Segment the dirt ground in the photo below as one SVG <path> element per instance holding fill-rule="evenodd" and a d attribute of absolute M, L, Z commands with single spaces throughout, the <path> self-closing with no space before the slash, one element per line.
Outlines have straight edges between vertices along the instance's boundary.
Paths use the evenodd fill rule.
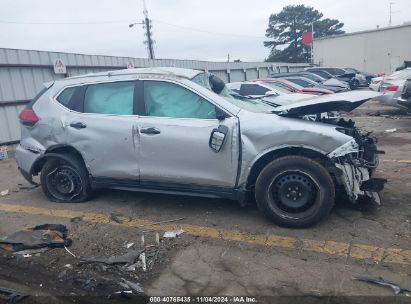
<path fill-rule="evenodd" d="M 60 248 L 25 257 L 0 251 L 0 287 L 6 287 L 31 295 L 19 303 L 60 303 L 171 302 L 224 302 L 225 298 L 203 298 L 208 297 L 229 296 L 228 301 L 242 301 L 237 296 L 249 297 L 248 301 L 292 303 L 411 303 L 411 296 L 395 295 L 392 289 L 355 280 L 356 276 L 379 277 L 411 290 L 411 118 L 391 108 L 382 106 L 375 102 L 369 102 L 347 116 L 365 130 L 373 132 L 379 139 L 379 147 L 387 153 L 382 156 L 377 176 L 387 178 L 388 182 L 382 194 L 382 206 L 337 204 L 328 219 L 311 228 L 295 230 L 276 227 L 253 207 L 242 208 L 235 201 L 109 190 L 99 191 L 90 202 L 79 204 L 60 204 L 49 202 L 39 188 L 31 189 L 18 172 L 13 158 L 0 162 L 0 191 L 8 189 L 10 194 L 0 197 L 0 238 L 24 228 L 46 223 L 56 223 L 67 225 L 72 244 L 68 249 L 77 257 Z M 118 264 L 112 266 L 99 263 L 79 264 L 81 258 L 96 256 L 108 257 L 121 255 L 132 250 L 140 250 L 146 246 L 147 270 L 143 271 L 141 263 L 137 263 L 135 271 Z M 109 298 L 116 291 L 133 290 L 124 286 L 124 280 L 140 284 L 145 291 L 132 299 L 119 295 Z M 186 231 L 175 239 L 162 238 L 164 231 L 181 228 Z M 191 298 L 162 298 L 162 296 L 191 296 Z M 125 248 L 128 243 L 135 243 L 130 249 Z M 179 219 L 175 222 L 151 223 Z M 156 233 L 161 237 L 157 246 Z M 396 132 L 385 132 L 394 128 Z"/>

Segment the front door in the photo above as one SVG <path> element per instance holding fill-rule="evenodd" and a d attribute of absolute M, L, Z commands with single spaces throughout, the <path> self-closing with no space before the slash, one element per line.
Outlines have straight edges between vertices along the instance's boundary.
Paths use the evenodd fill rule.
<path fill-rule="evenodd" d="M 139 143 L 139 160 L 141 184 L 157 184 L 183 186 L 189 187 L 194 190 L 198 187 L 206 187 L 231 189 L 235 186 L 239 157 L 238 121 L 236 117 L 217 118 L 220 109 L 203 97 L 177 83 L 165 81 L 147 80 L 144 84 L 143 110 L 145 115 L 139 117 L 138 129 Z M 209 145 L 210 136 L 214 129 L 221 125 L 225 126 L 227 131 L 224 143 L 220 151 L 212 150 Z"/>

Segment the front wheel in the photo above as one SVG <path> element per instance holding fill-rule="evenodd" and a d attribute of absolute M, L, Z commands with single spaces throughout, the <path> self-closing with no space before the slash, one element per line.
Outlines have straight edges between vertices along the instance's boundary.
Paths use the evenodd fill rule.
<path fill-rule="evenodd" d="M 352 79 L 350 83 L 350 88 L 351 90 L 355 90 L 355 89 L 359 88 L 360 84 L 360 82 L 356 79 Z"/>
<path fill-rule="evenodd" d="M 268 164 L 262 171 L 257 179 L 255 187 L 255 193 L 257 204 L 260 210 L 277 224 L 284 227 L 299 228 L 307 227 L 315 224 L 328 215 L 334 205 L 335 195 L 335 190 L 333 181 L 329 173 L 321 164 L 308 158 L 300 156 L 285 156 L 277 159 Z"/>
<path fill-rule="evenodd" d="M 47 160 L 42 169 L 40 179 L 41 177 L 41 185 L 44 193 L 51 201 L 60 202 L 67 202 L 76 203 L 85 201 L 91 196 L 91 190 L 87 171 L 79 160 L 73 156 L 65 155 L 61 158 L 57 158 L 53 157 Z"/>

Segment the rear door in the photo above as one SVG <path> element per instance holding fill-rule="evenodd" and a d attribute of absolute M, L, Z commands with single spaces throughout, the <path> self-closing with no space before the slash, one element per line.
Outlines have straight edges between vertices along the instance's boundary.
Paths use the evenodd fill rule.
<path fill-rule="evenodd" d="M 78 87 L 72 93 L 69 88 L 62 92 L 56 99 L 61 103 L 71 103 L 70 107 L 75 111 L 66 116 L 64 121 L 67 144 L 72 146 L 80 151 L 86 163 L 87 168 L 94 178 L 100 178 L 121 180 L 125 179 L 139 181 L 139 171 L 135 137 L 137 118 L 134 114 L 136 90 L 139 82 L 133 81 L 119 81 L 86 85 Z"/>
<path fill-rule="evenodd" d="M 235 187 L 239 157 L 239 129 L 237 117 L 225 113 L 209 100 L 181 84 L 173 81 L 157 80 L 145 80 L 144 85 L 143 102 L 141 106 L 141 115 L 138 122 L 140 179 L 141 184 L 182 187 L 194 190 L 212 188 L 231 189 Z M 221 150 L 217 152 L 210 148 L 210 137 L 214 129 L 219 127 L 227 131 Z M 225 119 L 220 118 L 225 115 Z"/>

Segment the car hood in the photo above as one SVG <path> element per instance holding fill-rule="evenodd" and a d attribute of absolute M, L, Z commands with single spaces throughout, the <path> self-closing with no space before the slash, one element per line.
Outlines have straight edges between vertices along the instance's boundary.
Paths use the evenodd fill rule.
<path fill-rule="evenodd" d="M 319 96 L 317 95 L 304 94 L 296 93 L 292 93 L 290 94 L 286 94 L 275 96 L 263 96 L 261 99 L 269 103 L 273 103 L 278 105 L 280 106 L 284 106 L 288 105 L 305 100 L 309 99 L 316 98 Z"/>
<path fill-rule="evenodd" d="M 345 82 L 339 80 L 335 78 L 331 78 L 323 82 L 323 85 L 330 86 L 335 86 L 345 88 L 349 88 L 349 85 Z"/>
<path fill-rule="evenodd" d="M 294 117 L 300 117 L 300 116 L 316 114 L 327 112 L 336 111 L 350 112 L 361 105 L 365 102 L 382 94 L 370 91 L 351 91 L 349 92 L 339 93 L 317 97 L 288 105 L 278 107 L 273 110 L 273 113 L 281 116 Z"/>

